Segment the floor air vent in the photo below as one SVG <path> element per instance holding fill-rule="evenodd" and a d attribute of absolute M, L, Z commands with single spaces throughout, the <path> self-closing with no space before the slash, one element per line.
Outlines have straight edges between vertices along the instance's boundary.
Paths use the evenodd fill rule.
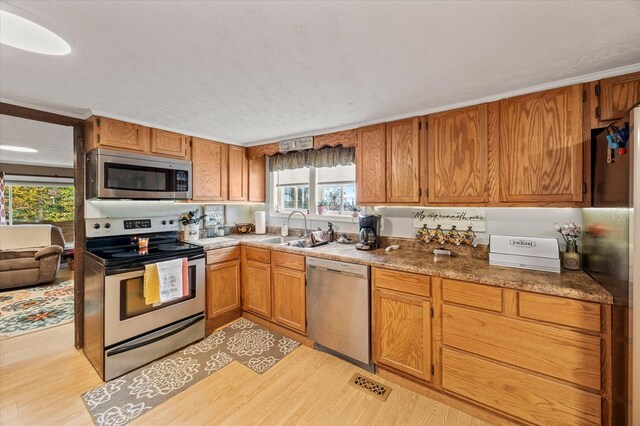
<path fill-rule="evenodd" d="M 357 373 L 352 376 L 349 382 L 350 385 L 355 387 L 385 402 L 392 389 L 381 384 Z"/>

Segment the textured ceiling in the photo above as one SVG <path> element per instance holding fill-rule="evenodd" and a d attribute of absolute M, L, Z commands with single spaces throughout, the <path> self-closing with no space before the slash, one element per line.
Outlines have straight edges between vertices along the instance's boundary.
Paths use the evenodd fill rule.
<path fill-rule="evenodd" d="M 0 115 L 0 144 L 13 145 L 37 149 L 38 153 L 25 153 L 0 150 L 0 163 L 28 164 L 44 166 L 73 167 L 73 128 L 8 116 Z"/>
<path fill-rule="evenodd" d="M 74 48 L 70 56 L 56 57 L 33 54 L 2 45 L 0 49 L 0 94 L 3 99 L 82 115 L 91 112 L 233 143 L 250 144 L 425 112 L 521 89 L 632 65 L 640 70 L 640 1 L 544 2 L 277 2 L 131 1 L 18 1 L 1 3 L 4 8 L 34 20 L 61 34 Z"/>

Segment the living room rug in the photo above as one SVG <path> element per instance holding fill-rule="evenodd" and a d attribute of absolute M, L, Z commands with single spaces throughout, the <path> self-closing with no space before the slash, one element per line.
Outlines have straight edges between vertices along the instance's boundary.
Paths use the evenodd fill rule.
<path fill-rule="evenodd" d="M 126 424 L 195 384 L 234 361 L 238 361 L 258 374 L 264 373 L 300 345 L 299 342 L 262 327 L 242 317 L 228 326 L 215 332 L 203 340 L 181 350 L 108 382 L 82 395 L 83 400 L 96 425 L 122 425 Z"/>
<path fill-rule="evenodd" d="M 0 293 L 0 340 L 11 338 L 36 331 L 69 323 L 74 319 L 74 283 L 72 279 L 62 282 L 9 291 Z"/>

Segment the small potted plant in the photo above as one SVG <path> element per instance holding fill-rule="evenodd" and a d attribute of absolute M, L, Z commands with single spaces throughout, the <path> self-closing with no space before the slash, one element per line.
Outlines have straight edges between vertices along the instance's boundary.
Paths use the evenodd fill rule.
<path fill-rule="evenodd" d="M 184 228 L 183 233 L 183 241 L 197 241 L 199 238 L 199 224 L 200 220 L 204 219 L 207 215 L 198 216 L 199 210 L 200 209 L 196 209 L 180 216 L 180 220 Z"/>
<path fill-rule="evenodd" d="M 355 223 L 355 219 L 358 218 L 361 210 L 359 208 L 355 207 L 354 206 L 351 210 L 352 223 Z"/>
<path fill-rule="evenodd" d="M 317 209 L 318 215 L 323 215 L 326 211 L 327 205 L 328 207 L 328 202 L 325 200 L 319 200 L 317 204 Z"/>
<path fill-rule="evenodd" d="M 563 265 L 566 269 L 573 270 L 580 270 L 580 257 L 577 246 L 577 241 L 581 233 L 581 228 L 572 222 L 563 225 L 555 224 L 554 225 L 555 230 L 561 234 L 566 244 L 566 249 L 563 258 Z"/>

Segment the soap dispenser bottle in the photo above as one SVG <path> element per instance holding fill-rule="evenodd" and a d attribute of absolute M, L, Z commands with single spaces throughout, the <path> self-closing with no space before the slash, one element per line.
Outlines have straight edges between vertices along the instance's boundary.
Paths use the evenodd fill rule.
<path fill-rule="evenodd" d="M 330 243 L 331 242 L 335 241 L 335 231 L 333 228 L 333 224 L 332 222 L 328 222 L 327 239 Z"/>

